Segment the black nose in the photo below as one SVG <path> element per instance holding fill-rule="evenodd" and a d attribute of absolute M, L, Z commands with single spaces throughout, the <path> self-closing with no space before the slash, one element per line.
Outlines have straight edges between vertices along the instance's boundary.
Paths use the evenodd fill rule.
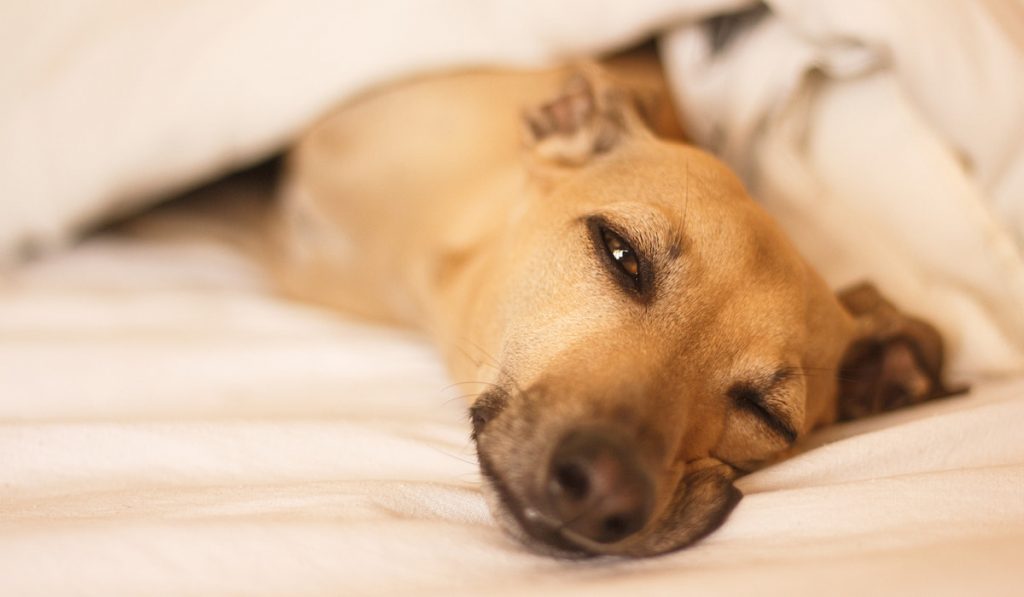
<path fill-rule="evenodd" d="M 548 471 L 547 492 L 551 508 L 563 527 L 590 540 L 602 543 L 615 543 L 639 531 L 649 519 L 653 506 L 653 485 L 635 453 L 613 433 L 596 428 L 571 432 L 563 438 L 553 454 Z"/>

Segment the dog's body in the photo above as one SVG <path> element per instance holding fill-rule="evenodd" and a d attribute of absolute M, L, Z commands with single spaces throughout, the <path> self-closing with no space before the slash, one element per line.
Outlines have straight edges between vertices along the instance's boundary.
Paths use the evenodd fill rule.
<path fill-rule="evenodd" d="M 739 497 L 731 483 L 735 475 L 775 458 L 816 426 L 943 394 L 941 343 L 931 328 L 896 311 L 868 286 L 837 299 L 723 164 L 683 143 L 657 63 L 650 57 L 629 57 L 602 68 L 456 74 L 410 82 L 370 94 L 330 115 L 300 141 L 289 158 L 275 269 L 290 294 L 371 317 L 418 326 L 434 337 L 457 380 L 478 384 L 471 411 L 481 466 L 489 481 L 496 513 L 514 533 L 562 552 L 652 555 L 687 545 L 720 525 Z"/>

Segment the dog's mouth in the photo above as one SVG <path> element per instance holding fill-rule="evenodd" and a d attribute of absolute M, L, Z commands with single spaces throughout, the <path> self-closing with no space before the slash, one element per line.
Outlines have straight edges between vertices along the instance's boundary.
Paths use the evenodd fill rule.
<path fill-rule="evenodd" d="M 598 555 L 566 536 L 562 527 L 558 522 L 542 514 L 535 508 L 522 504 L 496 470 L 490 460 L 482 453 L 477 452 L 481 471 L 485 478 L 492 502 L 492 509 L 499 521 L 507 531 L 535 550 L 552 556 L 576 559 Z"/>
<path fill-rule="evenodd" d="M 537 553 L 565 559 L 582 559 L 600 556 L 653 557 L 686 548 L 714 531 L 723 524 L 743 495 L 731 484 L 736 471 L 721 463 L 696 470 L 688 474 L 677 486 L 671 499 L 657 519 L 643 529 L 609 542 L 597 540 L 574 531 L 569 524 L 520 499 L 498 473 L 487 457 L 480 454 L 480 467 L 487 480 L 485 491 L 496 519 L 507 532 Z"/>
<path fill-rule="evenodd" d="M 534 551 L 562 558 L 605 556 L 649 557 L 686 547 L 719 527 L 741 496 L 732 484 L 738 470 L 710 456 L 676 464 L 666 456 L 676 453 L 651 423 L 627 414 L 601 413 L 549 416 L 550 410 L 534 408 L 547 403 L 541 392 L 512 393 L 495 390 L 482 395 L 470 410 L 479 465 L 486 480 L 485 493 L 499 525 Z"/>

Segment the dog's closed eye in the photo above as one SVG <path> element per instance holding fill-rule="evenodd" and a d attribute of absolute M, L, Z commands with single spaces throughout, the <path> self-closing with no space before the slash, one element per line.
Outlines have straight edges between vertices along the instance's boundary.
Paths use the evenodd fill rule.
<path fill-rule="evenodd" d="M 797 432 L 787 418 L 775 408 L 767 398 L 764 390 L 751 383 L 736 383 L 729 389 L 728 394 L 737 408 L 748 412 L 760 419 L 770 432 L 782 438 L 788 443 L 793 443 L 797 437 Z"/>

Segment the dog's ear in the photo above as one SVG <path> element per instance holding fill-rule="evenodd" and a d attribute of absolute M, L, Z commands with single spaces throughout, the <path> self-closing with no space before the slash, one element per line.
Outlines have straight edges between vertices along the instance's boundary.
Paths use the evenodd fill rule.
<path fill-rule="evenodd" d="M 864 283 L 839 293 L 839 300 L 855 319 L 857 330 L 854 340 L 847 349 L 840 367 L 839 378 L 838 412 L 840 420 L 849 420 L 937 398 L 965 392 L 966 386 L 950 387 L 944 381 L 944 349 L 941 336 L 935 328 L 921 320 L 904 314 L 881 295 L 873 285 Z"/>
<path fill-rule="evenodd" d="M 635 93 L 612 81 L 608 74 L 596 65 L 582 65 L 570 76 L 552 99 L 528 109 L 523 114 L 523 138 L 532 161 L 547 167 L 568 168 L 582 166 L 595 156 L 610 152 L 630 136 L 646 134 L 647 130 L 642 116 L 651 110 L 646 106 L 643 94 Z"/>

